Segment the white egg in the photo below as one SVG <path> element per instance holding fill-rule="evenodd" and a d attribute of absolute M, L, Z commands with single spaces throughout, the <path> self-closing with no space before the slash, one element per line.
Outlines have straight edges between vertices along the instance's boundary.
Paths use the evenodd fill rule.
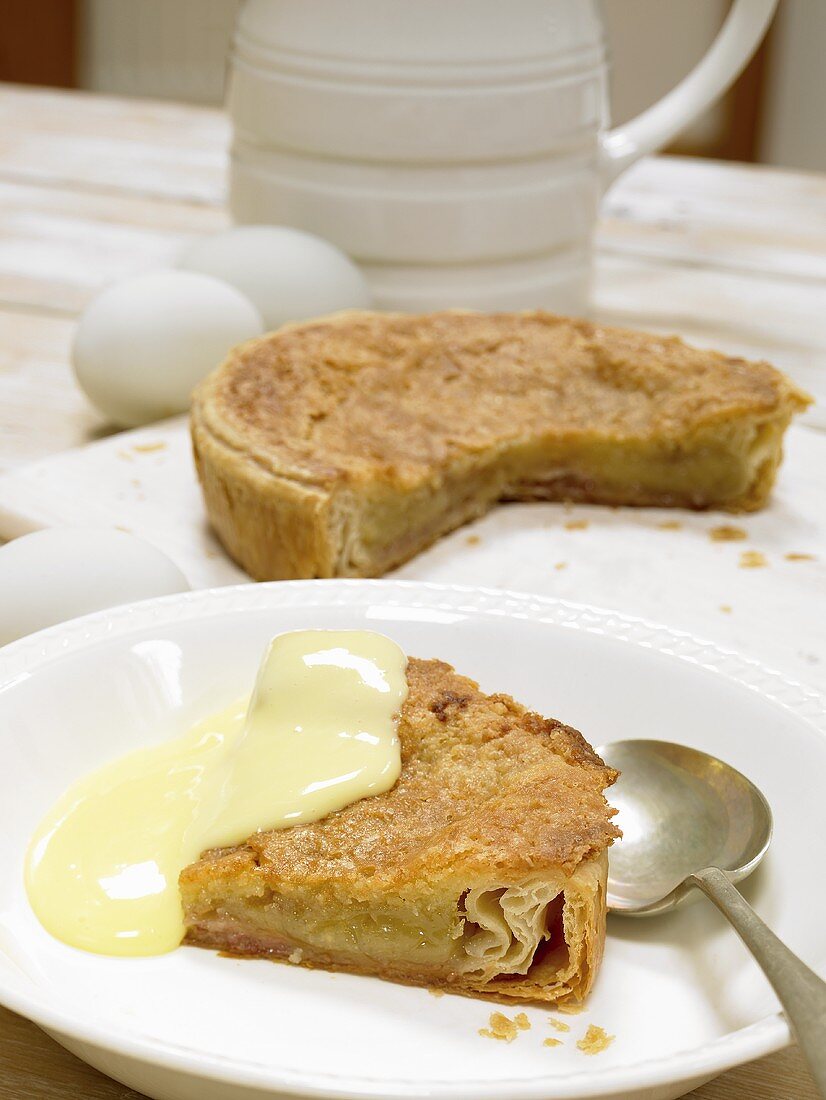
<path fill-rule="evenodd" d="M 189 585 L 179 568 L 158 549 L 133 535 L 112 529 L 54 528 L 40 531 L 18 538 L 0 548 L 0 645 L 60 622 L 97 610 L 134 601 L 188 590 Z"/>
<path fill-rule="evenodd" d="M 287 322 L 314 317 L 349 308 L 368 309 L 372 307 L 372 296 L 362 273 L 347 255 L 325 240 L 300 230 L 281 226 L 249 225 L 234 228 L 196 241 L 186 247 L 177 261 L 179 267 L 224 279 L 245 294 L 258 308 L 268 329 L 274 329 Z"/>
<path fill-rule="evenodd" d="M 192 388 L 221 362 L 231 347 L 264 331 L 263 320 L 254 305 L 236 288 L 204 274 L 178 270 L 158 270 L 132 278 L 106 289 L 87 307 L 80 320 L 73 345 L 73 363 L 78 382 L 92 402 L 118 426 L 135 426 L 187 410 Z"/>

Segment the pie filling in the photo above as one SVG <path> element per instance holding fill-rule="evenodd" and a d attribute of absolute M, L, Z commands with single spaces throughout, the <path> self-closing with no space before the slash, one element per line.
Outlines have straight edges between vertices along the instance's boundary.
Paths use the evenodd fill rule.
<path fill-rule="evenodd" d="M 242 956 L 268 957 L 369 973 L 381 973 L 418 984 L 440 983 L 468 988 L 481 988 L 523 979 L 574 991 L 589 984 L 589 968 L 599 962 L 589 956 L 592 943 L 600 939 L 604 910 L 605 857 L 583 861 L 572 875 L 534 876 L 517 884 L 478 886 L 463 891 L 444 905 L 431 897 L 426 905 L 399 894 L 366 902 L 334 903 L 319 896 L 315 903 L 303 904 L 267 889 L 255 897 L 235 895 L 216 899 L 208 911 L 185 896 L 188 942 Z"/>
<path fill-rule="evenodd" d="M 687 447 L 636 443 L 544 444 L 513 445 L 485 457 L 448 466 L 421 484 L 400 491 L 392 485 L 380 484 L 360 500 L 333 498 L 332 513 L 342 520 L 331 524 L 331 541 L 336 547 L 336 575 L 379 574 L 405 560 L 450 531 L 484 514 L 498 501 L 572 501 L 613 505 L 706 508 L 712 507 L 745 510 L 760 504 L 765 480 L 772 479 L 785 423 L 739 423 L 722 428 Z"/>

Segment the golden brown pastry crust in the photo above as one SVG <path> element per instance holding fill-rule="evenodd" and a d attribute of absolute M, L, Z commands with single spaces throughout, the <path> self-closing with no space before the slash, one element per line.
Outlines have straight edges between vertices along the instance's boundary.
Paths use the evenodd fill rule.
<path fill-rule="evenodd" d="M 602 791 L 615 777 L 575 729 L 530 712 L 506 695 L 487 695 L 443 662 L 411 659 L 408 668 L 409 695 L 401 716 L 402 774 L 392 791 L 354 804 L 314 824 L 252 836 L 244 847 L 207 853 L 180 876 L 189 942 L 242 954 L 285 958 L 306 965 L 378 975 L 395 980 L 502 998 L 551 1000 L 582 999 L 590 988 L 601 959 L 605 933 L 606 849 L 617 833 Z"/>
<path fill-rule="evenodd" d="M 771 365 L 693 349 L 678 339 L 604 327 L 540 312 L 486 315 L 455 311 L 422 316 L 350 312 L 284 328 L 238 347 L 195 393 L 192 414 L 193 447 L 210 519 L 229 553 L 257 579 L 379 574 L 409 558 L 448 531 L 487 511 L 498 499 L 564 500 L 748 511 L 764 505 L 782 455 L 782 436 L 792 416 L 810 400 Z"/>

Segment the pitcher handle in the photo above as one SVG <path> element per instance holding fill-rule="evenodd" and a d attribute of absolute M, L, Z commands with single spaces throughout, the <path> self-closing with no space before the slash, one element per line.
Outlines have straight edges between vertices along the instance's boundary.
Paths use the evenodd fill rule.
<path fill-rule="evenodd" d="M 778 0 L 735 0 L 723 25 L 706 54 L 689 74 L 660 100 L 626 124 L 610 131 L 602 138 L 601 169 L 604 188 L 608 186 L 640 157 L 661 147 L 695 117 L 726 91 L 743 69 L 762 40 L 778 4 Z"/>

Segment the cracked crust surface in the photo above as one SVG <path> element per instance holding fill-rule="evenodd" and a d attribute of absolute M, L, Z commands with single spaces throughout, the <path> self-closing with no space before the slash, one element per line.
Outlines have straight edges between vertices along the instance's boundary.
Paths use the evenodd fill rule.
<path fill-rule="evenodd" d="M 808 397 L 770 365 L 691 348 L 678 339 L 603 327 L 542 312 L 485 315 L 457 311 L 422 315 L 350 312 L 284 328 L 238 347 L 196 393 L 191 416 L 195 453 L 210 518 L 230 553 L 257 578 L 377 574 L 406 559 L 444 533 L 504 499 L 567 499 L 630 505 L 646 504 L 750 510 L 764 504 L 781 457 L 782 434 L 792 415 L 807 405 Z"/>
<path fill-rule="evenodd" d="M 576 730 L 531 712 L 506 695 L 486 695 L 442 661 L 409 660 L 409 694 L 400 718 L 402 774 L 392 791 L 356 803 L 316 823 L 255 835 L 241 847 L 208 853 L 181 874 L 188 942 L 244 954 L 300 959 L 300 964 L 376 974 L 397 980 L 495 996 L 552 1000 L 583 997 L 593 982 L 604 945 L 606 849 L 618 834 L 602 790 L 616 778 Z"/>

